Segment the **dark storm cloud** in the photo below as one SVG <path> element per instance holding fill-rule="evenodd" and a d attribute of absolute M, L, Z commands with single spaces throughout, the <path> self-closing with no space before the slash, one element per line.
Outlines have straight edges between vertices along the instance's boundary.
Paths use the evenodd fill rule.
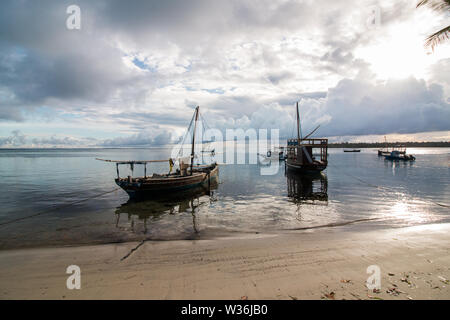
<path fill-rule="evenodd" d="M 156 123 L 162 123 L 166 125 L 181 126 L 186 126 L 189 122 L 193 114 L 189 113 L 180 114 L 166 113 L 167 114 L 152 112 L 124 112 L 116 114 L 110 116 L 115 119 L 119 122 L 133 124 L 140 123 L 144 124 L 149 122 Z"/>
<path fill-rule="evenodd" d="M 94 59 L 88 53 L 82 52 L 73 53 L 68 52 L 63 56 L 55 56 L 51 57 L 36 52 L 28 51 L 26 55 L 19 58 L 11 64 L 12 70 L 7 70 L 3 62 L 0 66 L 0 83 L 16 95 L 19 101 L 25 103 L 37 104 L 45 102 L 48 98 L 56 98 L 64 100 L 69 100 L 82 98 L 94 101 L 103 101 L 110 91 L 120 84 L 120 73 L 110 66 L 120 62 L 121 56 L 110 50 L 109 55 L 102 54 L 102 59 Z M 0 52 L 4 57 L 8 53 Z"/>
<path fill-rule="evenodd" d="M 122 62 L 123 53 L 109 44 L 105 36 L 92 31 L 71 31 L 66 28 L 66 8 L 74 1 L 3 1 L 1 5 L 0 20 L 0 90 L 6 92 L 10 98 L 2 101 L 0 105 L 0 115 L 3 119 L 20 120 L 15 112 L 16 117 L 11 117 L 8 109 L 19 108 L 27 108 L 45 104 L 53 104 L 55 108 L 60 109 L 70 108 L 66 103 L 86 101 L 91 103 L 106 102 L 119 88 L 123 89 L 131 86 L 136 77 L 129 74 Z M 95 14 L 87 8 L 91 7 L 86 3 L 86 10 L 82 12 L 82 25 L 87 29 L 94 19 L 90 20 Z"/>
<path fill-rule="evenodd" d="M 161 36 L 168 37 L 170 40 L 186 44 L 191 40 L 195 46 L 205 40 L 212 41 L 221 41 L 228 35 L 234 33 L 250 32 L 256 30 L 284 29 L 289 30 L 307 25 L 314 20 L 311 13 L 319 10 L 309 1 L 300 2 L 290 1 L 279 3 L 267 0 L 255 1 L 246 1 L 232 0 L 228 1 L 210 0 L 193 0 L 189 1 L 181 0 L 166 1 L 152 0 L 134 0 L 125 2 L 120 0 L 98 1 L 96 7 L 102 11 L 99 24 L 119 32 L 131 31 L 137 40 L 149 37 L 156 39 Z"/>
<path fill-rule="evenodd" d="M 122 95 L 126 88 L 130 96 L 136 93 L 132 87 L 145 81 L 150 90 L 153 82 L 147 76 L 132 74 L 124 68 L 122 60 L 123 52 L 111 46 L 111 42 L 118 39 L 137 48 L 156 49 L 175 43 L 181 50 L 201 56 L 206 51 L 215 55 L 223 42 L 247 32 L 251 34 L 273 30 L 299 31 L 317 23 L 333 21 L 333 24 L 339 25 L 339 12 L 335 5 L 326 5 L 330 10 L 330 17 L 321 15 L 317 3 L 289 1 L 281 3 L 270 1 L 247 2 L 237 1 L 184 0 L 164 1 L 135 0 L 126 2 L 117 0 L 77 1 L 82 10 L 82 29 L 76 32 L 67 30 L 65 26 L 67 15 L 65 11 L 72 1 L 2 1 L 0 13 L 0 59 L 3 63 L 0 84 L 3 88 L 14 96 L 8 103 L 2 103 L 2 109 L 17 105 L 25 107 L 44 104 L 52 98 L 62 102 L 56 108 L 64 108 L 64 102 L 69 100 L 95 102 L 105 102 L 120 90 Z M 273 71 L 262 77 L 275 85 L 292 77 L 291 71 Z M 278 67 L 277 55 L 266 48 L 263 55 L 265 63 Z M 7 117 L 8 112 L 3 110 L 0 114 L 5 119 L 19 119 L 18 115 Z"/>

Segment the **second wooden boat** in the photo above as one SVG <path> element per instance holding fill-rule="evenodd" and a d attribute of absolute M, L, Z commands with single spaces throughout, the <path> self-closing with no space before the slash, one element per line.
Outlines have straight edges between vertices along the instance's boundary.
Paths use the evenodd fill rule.
<path fill-rule="evenodd" d="M 301 137 L 300 130 L 300 116 L 297 102 L 296 108 L 297 126 L 297 139 L 287 139 L 287 154 L 286 165 L 288 170 L 307 173 L 321 172 L 327 167 L 328 161 L 327 162 L 328 139 L 320 138 L 308 138 L 319 128 L 317 127 L 309 134 L 303 138 Z"/>

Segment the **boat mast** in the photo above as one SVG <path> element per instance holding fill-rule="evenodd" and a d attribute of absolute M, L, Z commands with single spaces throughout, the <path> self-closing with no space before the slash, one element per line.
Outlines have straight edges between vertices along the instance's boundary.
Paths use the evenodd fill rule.
<path fill-rule="evenodd" d="M 298 102 L 296 104 L 296 110 L 297 126 L 297 135 L 298 143 L 300 143 L 300 119 L 299 115 Z"/>
<path fill-rule="evenodd" d="M 195 145 L 195 136 L 197 124 L 199 112 L 199 106 L 197 106 L 195 110 L 195 116 L 194 129 L 192 139 L 191 159 L 191 176 L 193 172 L 193 167 L 194 155 L 195 149 L 194 151 Z"/>

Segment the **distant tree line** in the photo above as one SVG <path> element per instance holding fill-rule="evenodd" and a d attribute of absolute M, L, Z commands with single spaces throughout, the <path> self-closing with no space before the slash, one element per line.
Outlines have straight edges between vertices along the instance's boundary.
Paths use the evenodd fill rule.
<path fill-rule="evenodd" d="M 329 143 L 329 148 L 380 148 L 391 147 L 401 145 L 408 147 L 450 147 L 450 141 L 443 141 L 439 142 L 392 142 L 384 143 L 386 142 L 364 143 L 351 143 L 347 142 L 339 143 Z"/>

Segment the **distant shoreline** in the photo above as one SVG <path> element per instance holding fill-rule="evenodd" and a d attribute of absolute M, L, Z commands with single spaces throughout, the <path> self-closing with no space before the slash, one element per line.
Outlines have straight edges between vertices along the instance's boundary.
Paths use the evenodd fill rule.
<path fill-rule="evenodd" d="M 407 142 L 377 143 L 353 143 L 345 142 L 343 143 L 329 143 L 329 148 L 382 148 L 389 147 L 389 148 L 400 145 L 407 147 L 450 147 L 450 142 Z"/>
<path fill-rule="evenodd" d="M 344 142 L 340 143 L 329 143 L 328 147 L 331 148 L 385 148 L 386 146 L 390 148 L 396 146 L 401 145 L 407 147 L 421 147 L 428 148 L 426 147 L 434 148 L 438 147 L 439 148 L 450 148 L 450 141 L 447 142 L 443 141 L 441 142 L 393 142 L 387 143 L 381 142 L 369 143 L 365 142 L 355 143 Z M 0 151 L 31 150 L 94 150 L 111 149 L 109 150 L 118 149 L 162 149 L 177 146 L 172 144 L 166 144 L 168 145 L 148 146 L 128 146 L 106 147 L 99 147 L 95 146 L 87 147 L 22 147 L 15 148 L 9 147 L 0 147 Z"/>

